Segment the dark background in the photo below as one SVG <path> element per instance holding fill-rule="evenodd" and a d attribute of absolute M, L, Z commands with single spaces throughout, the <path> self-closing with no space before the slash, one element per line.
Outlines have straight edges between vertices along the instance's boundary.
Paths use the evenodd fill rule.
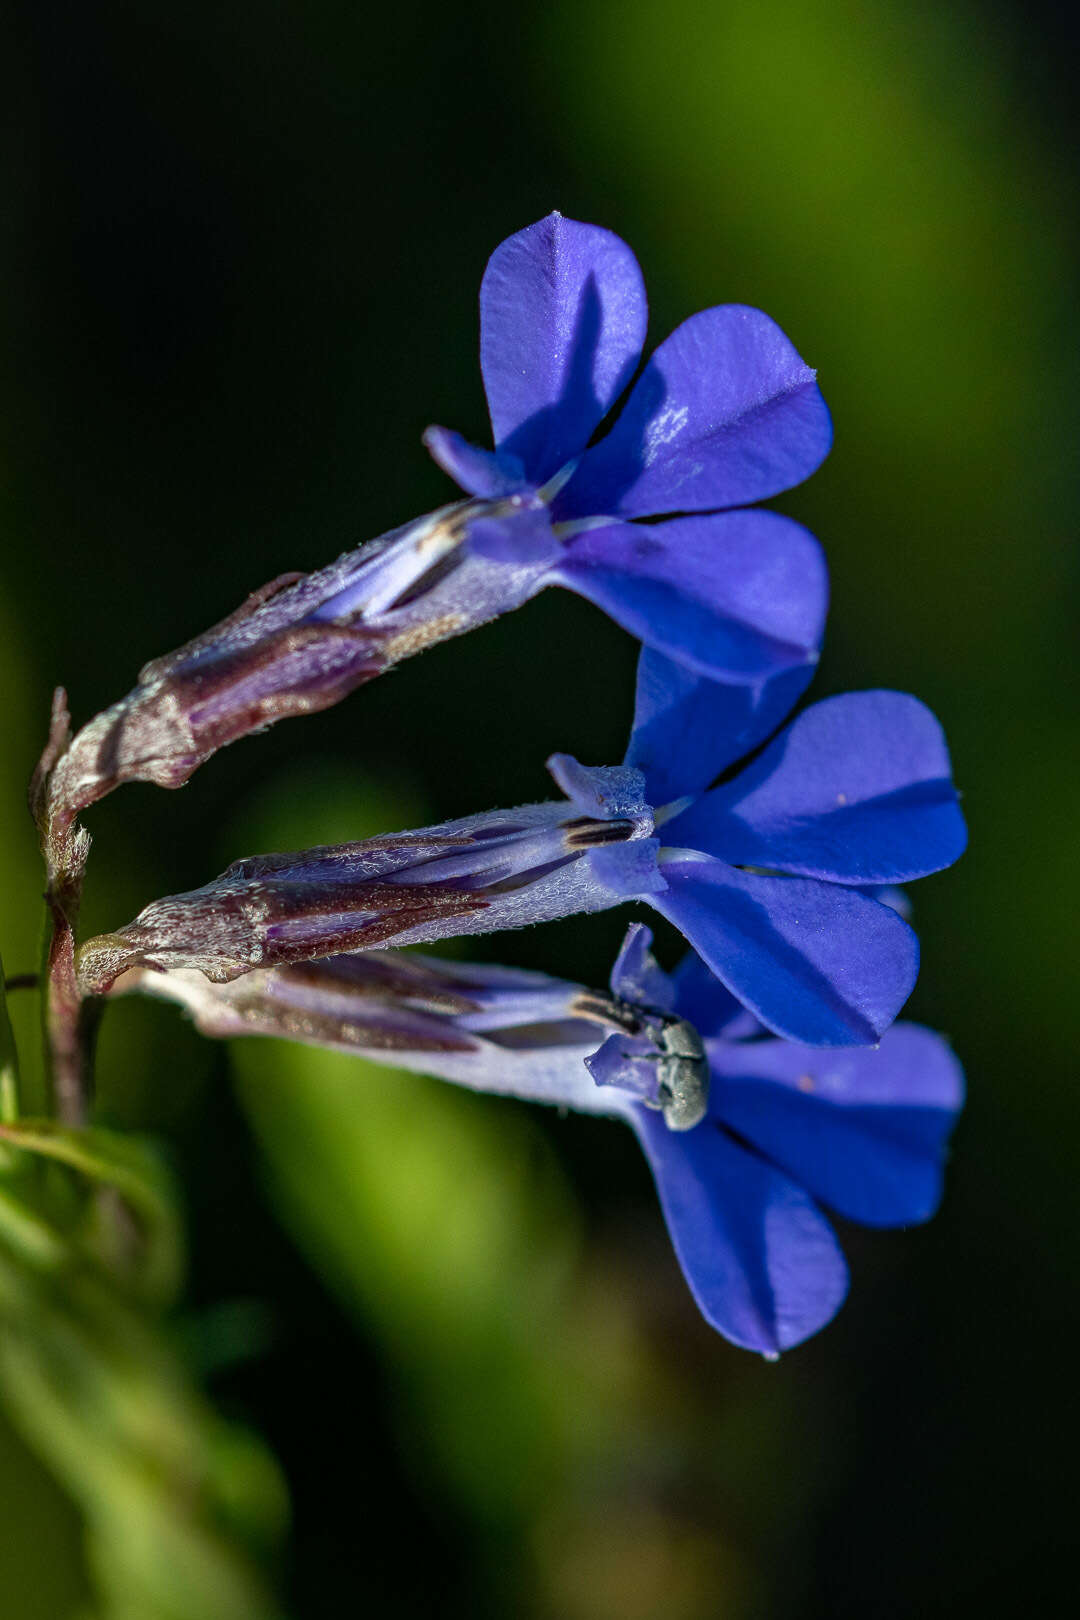
<path fill-rule="evenodd" d="M 842 0 L 755 4 L 582 0 L 540 4 L 144 3 L 22 6 L 7 14 L 1 67 L 0 680 L 4 691 L 0 943 L 9 972 L 33 966 L 41 881 L 21 800 L 56 681 L 67 684 L 77 724 L 127 690 L 140 663 L 188 638 L 281 570 L 310 567 L 450 497 L 418 441 L 429 421 L 486 434 L 476 355 L 476 285 L 495 244 L 552 208 L 614 228 L 636 249 L 649 285 L 653 342 L 698 307 L 733 300 L 767 308 L 816 367 L 836 422 L 836 449 L 819 475 L 781 502 L 825 542 L 834 578 L 831 626 L 816 693 L 879 684 L 917 691 L 945 721 L 972 833 L 968 857 L 914 892 L 925 968 L 910 1011 L 951 1035 L 971 1088 L 941 1216 L 917 1233 L 845 1235 L 854 1273 L 850 1303 L 821 1336 L 772 1367 L 727 1345 L 699 1321 L 670 1253 L 643 1164 L 625 1133 L 270 1044 L 214 1049 L 164 1008 L 123 1004 L 111 1011 L 100 1052 L 101 1117 L 164 1135 L 183 1175 L 192 1229 L 191 1300 L 242 1353 L 212 1375 L 218 1401 L 267 1435 L 290 1478 L 295 1525 L 285 1573 L 294 1613 L 315 1620 L 354 1611 L 589 1620 L 1006 1615 L 1050 1601 L 1075 1538 L 1077 1064 L 1076 343 L 1072 25 L 1048 8 Z M 322 715 L 225 752 L 178 795 L 133 786 L 94 809 L 87 927 L 117 925 L 155 895 L 198 885 L 243 853 L 348 837 L 545 796 L 548 751 L 616 761 L 630 715 L 634 645 L 587 604 L 555 591 L 497 625 L 430 653 Z M 12 1432 L 0 1427 L 0 1542 L 7 1620 L 67 1614 L 84 1583 L 74 1512 Z M 621 913 L 482 942 L 486 955 L 600 983 L 628 916 Z"/>

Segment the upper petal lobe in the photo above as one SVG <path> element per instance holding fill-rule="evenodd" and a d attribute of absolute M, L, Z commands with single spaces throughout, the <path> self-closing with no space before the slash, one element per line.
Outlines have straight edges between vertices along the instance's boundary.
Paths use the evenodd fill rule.
<path fill-rule="evenodd" d="M 481 284 L 481 364 L 496 446 L 520 458 L 531 481 L 542 483 L 584 449 L 590 435 L 627 384 L 639 360 L 647 325 L 647 308 L 641 271 L 629 247 L 610 231 L 553 214 L 505 240 L 491 257 Z"/>
<path fill-rule="evenodd" d="M 658 807 L 707 788 L 716 776 L 762 742 L 784 720 L 809 683 L 816 665 L 808 661 L 788 668 L 757 685 L 723 682 L 697 673 L 646 644 L 639 657 L 633 730 L 624 762 L 644 772 L 650 802 Z"/>
<path fill-rule="evenodd" d="M 525 489 L 524 468 L 521 459 L 506 453 L 488 451 L 471 444 L 459 433 L 433 424 L 424 432 L 423 441 L 434 461 L 469 494 L 487 500 L 495 500 Z"/>
<path fill-rule="evenodd" d="M 761 501 L 804 480 L 819 466 L 831 446 L 831 421 L 812 372 L 777 325 L 759 310 L 733 305 L 706 310 L 684 322 L 654 353 L 611 431 L 589 451 L 556 502 L 557 516 L 617 515 L 630 517 L 723 508 Z"/>
<path fill-rule="evenodd" d="M 871 690 L 827 699 L 802 712 L 737 778 L 711 792 L 670 825 L 670 842 L 702 848 L 733 864 L 762 866 L 847 884 L 903 883 L 946 867 L 961 855 L 967 834 L 952 783 L 949 758 L 940 725 L 926 706 L 908 694 Z"/>

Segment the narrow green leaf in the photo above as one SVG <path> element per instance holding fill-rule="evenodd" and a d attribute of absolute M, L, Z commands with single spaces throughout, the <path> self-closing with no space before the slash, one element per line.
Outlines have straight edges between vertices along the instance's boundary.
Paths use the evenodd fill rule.
<path fill-rule="evenodd" d="M 123 1270 L 134 1260 L 138 1283 L 154 1298 L 170 1301 L 178 1291 L 183 1267 L 183 1240 L 173 1181 L 156 1152 L 147 1143 L 96 1127 L 67 1127 L 39 1117 L 0 1126 L 0 1142 L 63 1165 L 95 1185 L 116 1192 L 136 1224 L 137 1232 L 125 1231 L 99 1202 L 95 1206 L 96 1226 L 90 1237 L 99 1253 L 104 1243 L 112 1252 L 107 1256 Z"/>
<path fill-rule="evenodd" d="M 0 1257 L 0 1387 L 13 1422 L 69 1490 L 85 1517 L 91 1574 L 100 1596 L 99 1620 L 282 1620 L 261 1568 L 284 1531 L 288 1504 L 279 1471 L 259 1440 L 216 1414 L 192 1381 L 168 1334 L 142 1304 L 120 1296 L 109 1280 L 77 1266 L 57 1279 L 36 1276 Z"/>
<path fill-rule="evenodd" d="M 37 1270 L 53 1270 L 70 1258 L 70 1249 L 63 1239 L 50 1224 L 5 1185 L 0 1182 L 0 1238 L 17 1257 Z"/>

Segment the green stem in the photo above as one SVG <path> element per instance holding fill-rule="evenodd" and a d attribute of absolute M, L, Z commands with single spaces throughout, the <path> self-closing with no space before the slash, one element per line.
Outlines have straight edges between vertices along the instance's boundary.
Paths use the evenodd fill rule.
<path fill-rule="evenodd" d="M 2 962 L 0 962 L 0 1123 L 11 1123 L 18 1119 L 19 1111 L 19 1073 L 17 1047 L 7 1008 L 3 982 Z"/>

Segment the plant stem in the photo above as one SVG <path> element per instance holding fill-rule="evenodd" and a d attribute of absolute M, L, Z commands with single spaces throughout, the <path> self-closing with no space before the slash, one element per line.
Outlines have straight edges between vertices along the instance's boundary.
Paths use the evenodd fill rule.
<path fill-rule="evenodd" d="M 19 1077 L 17 1048 L 7 1009 L 4 991 L 2 964 L 0 964 L 0 1123 L 13 1123 L 19 1116 Z"/>
<path fill-rule="evenodd" d="M 42 983 L 42 1021 L 46 1060 L 54 1110 L 58 1119 L 68 1125 L 86 1124 L 89 1104 L 89 1084 L 83 1026 L 83 1003 L 78 989 L 74 965 L 74 934 L 70 923 L 59 906 L 49 899 Z"/>
<path fill-rule="evenodd" d="M 90 1023 L 75 971 L 75 937 L 89 838 L 78 826 L 74 812 L 51 792 L 53 772 L 71 743 L 70 719 L 64 689 L 58 687 L 54 695 L 48 740 L 30 784 L 30 808 L 37 824 L 46 868 L 46 932 L 41 979 L 43 1032 L 46 1065 L 55 1113 L 64 1124 L 84 1125 L 89 1111 L 89 1047 Z"/>

